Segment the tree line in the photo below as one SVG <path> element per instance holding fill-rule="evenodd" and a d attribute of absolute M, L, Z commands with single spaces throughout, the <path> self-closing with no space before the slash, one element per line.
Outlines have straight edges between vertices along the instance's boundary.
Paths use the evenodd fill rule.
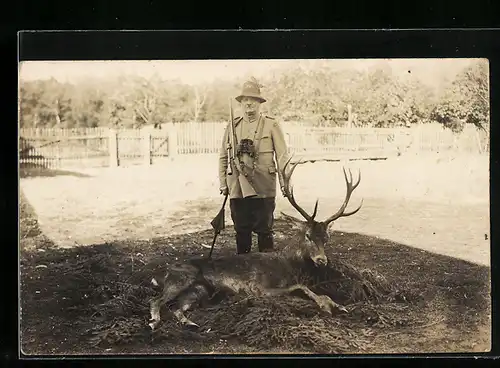
<path fill-rule="evenodd" d="M 265 112 L 283 121 L 301 121 L 312 125 L 333 126 L 344 124 L 348 118 L 349 104 L 351 108 L 351 123 L 356 126 L 389 127 L 436 121 L 457 132 L 463 129 L 464 124 L 470 123 L 484 129 L 489 126 L 489 81 L 487 62 L 475 61 L 465 68 L 452 81 L 444 81 L 437 89 L 410 75 L 396 75 L 388 65 L 382 63 L 365 71 L 349 70 L 335 71 L 325 68 L 306 70 L 299 68 L 290 68 L 277 75 L 260 80 L 262 91 L 268 102 L 262 106 Z M 243 80 L 237 77 L 232 81 L 217 81 L 190 86 L 178 80 L 164 80 L 157 76 L 147 78 L 136 76 L 123 76 L 117 78 L 97 79 L 76 83 L 65 83 L 52 79 L 20 82 L 20 124 L 21 128 L 36 127 L 56 127 L 61 128 L 84 127 L 140 127 L 146 124 L 159 124 L 170 122 L 199 121 L 226 121 L 229 115 L 228 99 L 239 93 Z"/>

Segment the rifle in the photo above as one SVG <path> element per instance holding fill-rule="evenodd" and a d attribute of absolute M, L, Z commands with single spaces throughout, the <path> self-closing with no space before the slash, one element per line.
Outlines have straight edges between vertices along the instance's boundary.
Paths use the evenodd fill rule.
<path fill-rule="evenodd" d="M 208 259 L 211 259 L 215 243 L 218 236 L 223 229 L 225 229 L 225 206 L 227 201 L 228 195 L 229 194 L 226 194 L 221 208 L 219 212 L 211 222 L 211 224 L 214 230 L 214 236 L 212 242 Z"/>
<path fill-rule="evenodd" d="M 237 155 L 236 144 L 237 139 L 235 131 L 233 113 L 232 106 L 232 102 L 229 98 L 230 112 L 230 129 L 229 133 L 228 156 L 228 175 L 232 175 L 233 170 L 232 168 L 233 164 L 235 166 L 238 177 L 238 181 L 244 198 L 254 197 L 258 195 L 244 174 L 242 174 L 242 165 Z"/>
<path fill-rule="evenodd" d="M 233 171 L 232 166 L 232 162 L 234 162 L 233 157 L 233 152 L 234 152 L 232 147 L 235 145 L 233 144 L 234 138 L 234 126 L 233 119 L 234 121 L 233 115 L 231 99 L 229 99 L 230 117 L 230 122 L 229 139 L 227 147 L 228 160 L 227 175 L 232 175 Z"/>

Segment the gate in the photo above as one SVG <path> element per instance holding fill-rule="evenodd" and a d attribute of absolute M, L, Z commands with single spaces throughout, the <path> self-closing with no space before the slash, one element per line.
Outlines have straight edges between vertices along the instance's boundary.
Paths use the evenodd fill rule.
<path fill-rule="evenodd" d="M 82 129 L 21 129 L 19 141 L 19 163 L 21 168 L 57 169 L 67 167 L 86 167 L 107 166 L 109 155 L 107 129 L 99 128 L 86 128 Z"/>

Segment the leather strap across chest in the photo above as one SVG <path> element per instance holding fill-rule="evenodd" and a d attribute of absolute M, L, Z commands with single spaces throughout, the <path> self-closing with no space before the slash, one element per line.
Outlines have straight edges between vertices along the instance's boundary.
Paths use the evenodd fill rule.
<path fill-rule="evenodd" d="M 259 116 L 254 133 L 253 140 L 252 140 L 254 143 L 257 136 L 258 129 L 260 125 L 262 117 L 260 116 Z M 243 135 L 243 124 L 241 124 L 240 127 L 240 139 L 242 139 Z"/>
<path fill-rule="evenodd" d="M 261 115 L 258 120 L 256 129 L 254 133 L 255 151 L 255 157 L 254 157 L 252 170 L 250 175 L 252 178 L 256 167 L 256 163 L 258 159 L 259 155 L 259 150 L 260 142 L 262 138 L 265 122 L 266 121 L 262 119 L 262 115 Z M 241 125 L 240 132 L 240 138 L 242 135 L 243 129 Z M 243 162 L 239 164 L 243 166 Z M 236 146 L 239 143 L 235 142 Z M 241 120 L 238 122 L 241 123 Z M 234 138 L 237 139 L 237 137 Z"/>
<path fill-rule="evenodd" d="M 253 142 L 255 142 L 255 146 L 256 156 L 255 158 L 256 160 L 259 153 L 259 148 L 263 133 L 265 123 L 263 120 L 262 115 L 260 115 L 258 120 L 256 129 L 255 129 L 254 133 Z M 240 139 L 241 139 L 243 132 L 243 123 L 242 125 L 241 123 L 242 118 L 239 122 L 241 124 L 240 128 Z M 239 142 L 234 143 L 237 145 L 238 143 Z"/>
<path fill-rule="evenodd" d="M 258 161 L 259 151 L 260 153 L 259 148 L 263 133 L 264 126 L 265 124 L 263 120 L 262 119 L 262 115 L 259 119 L 258 125 L 257 129 L 256 128 L 256 133 L 257 135 L 257 131 L 258 128 L 258 135 L 255 136 L 256 141 L 255 146 L 256 155 L 255 160 Z"/>

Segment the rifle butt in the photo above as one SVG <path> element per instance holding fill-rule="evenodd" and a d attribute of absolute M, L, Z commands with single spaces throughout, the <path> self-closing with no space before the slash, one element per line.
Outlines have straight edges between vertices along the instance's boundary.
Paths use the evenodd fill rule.
<path fill-rule="evenodd" d="M 256 197 L 257 195 L 256 191 L 245 176 L 240 174 L 239 177 L 239 182 L 243 198 L 247 198 Z"/>

